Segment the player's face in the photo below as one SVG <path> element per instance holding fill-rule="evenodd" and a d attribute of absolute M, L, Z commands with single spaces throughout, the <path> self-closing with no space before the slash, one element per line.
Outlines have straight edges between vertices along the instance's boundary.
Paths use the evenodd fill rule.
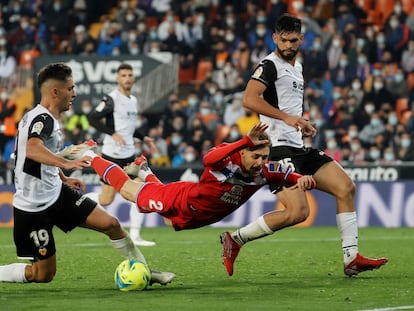
<path fill-rule="evenodd" d="M 294 61 L 295 58 L 299 50 L 299 48 L 303 40 L 303 36 L 301 33 L 292 32 L 288 33 L 273 33 L 273 39 L 277 47 L 277 54 L 283 59 L 289 62 Z"/>
<path fill-rule="evenodd" d="M 69 110 L 70 106 L 71 106 L 76 95 L 74 82 L 72 78 L 68 78 L 65 82 L 58 82 L 55 86 L 54 90 L 56 98 L 57 98 L 59 107 L 59 111 L 61 112 Z"/>
<path fill-rule="evenodd" d="M 132 70 L 124 69 L 123 69 L 119 71 L 117 75 L 117 82 L 119 86 L 121 92 L 130 92 L 132 88 L 135 78 Z"/>
<path fill-rule="evenodd" d="M 262 169 L 267 162 L 269 157 L 270 148 L 269 147 L 265 147 L 257 150 L 251 151 L 247 149 L 244 149 L 241 153 L 241 158 L 242 164 L 244 171 L 250 175 L 251 176 L 259 176 Z"/>

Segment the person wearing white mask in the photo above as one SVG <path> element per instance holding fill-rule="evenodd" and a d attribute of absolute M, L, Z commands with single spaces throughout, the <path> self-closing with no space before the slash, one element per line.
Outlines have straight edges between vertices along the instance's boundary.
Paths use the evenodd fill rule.
<path fill-rule="evenodd" d="M 9 78 L 16 72 L 17 62 L 16 58 L 8 52 L 8 46 L 6 37 L 4 35 L 0 35 L 0 78 Z"/>

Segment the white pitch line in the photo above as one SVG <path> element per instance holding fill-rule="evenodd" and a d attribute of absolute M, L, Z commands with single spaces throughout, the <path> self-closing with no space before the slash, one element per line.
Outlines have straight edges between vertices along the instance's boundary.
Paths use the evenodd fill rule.
<path fill-rule="evenodd" d="M 414 310 L 414 305 L 410 305 L 412 306 L 402 306 L 396 307 L 380 308 L 372 309 L 356 310 L 359 311 L 388 311 L 405 310 Z"/>

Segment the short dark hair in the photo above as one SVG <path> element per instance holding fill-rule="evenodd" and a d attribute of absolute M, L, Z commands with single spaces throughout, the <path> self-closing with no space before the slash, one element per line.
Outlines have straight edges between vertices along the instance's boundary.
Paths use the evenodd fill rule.
<path fill-rule="evenodd" d="M 117 71 L 118 72 L 122 70 L 131 70 L 131 71 L 133 70 L 132 66 L 126 63 L 123 63 L 119 65 Z"/>
<path fill-rule="evenodd" d="M 250 151 L 253 151 L 267 147 L 271 148 L 271 144 L 269 136 L 266 132 L 264 132 L 259 135 L 258 140 L 268 140 L 268 143 L 264 144 L 257 145 L 250 147 L 246 148 Z"/>
<path fill-rule="evenodd" d="M 41 68 L 37 75 L 37 83 L 39 90 L 45 81 L 52 79 L 64 82 L 69 78 L 72 77 L 72 70 L 69 66 L 64 63 L 60 62 L 56 63 L 52 63 L 45 66 L 45 67 Z"/>
<path fill-rule="evenodd" d="M 294 32 L 299 33 L 301 32 L 302 24 L 302 20 L 290 14 L 286 13 L 280 16 L 277 21 L 275 27 L 275 32 L 278 33 L 290 33 Z"/>

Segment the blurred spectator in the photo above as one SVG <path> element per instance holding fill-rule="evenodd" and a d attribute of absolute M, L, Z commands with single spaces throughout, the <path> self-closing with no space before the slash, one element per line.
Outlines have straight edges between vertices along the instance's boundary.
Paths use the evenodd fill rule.
<path fill-rule="evenodd" d="M 404 73 L 402 69 L 398 68 L 393 78 L 386 86 L 387 90 L 392 94 L 394 99 L 395 98 L 408 97 L 409 93 L 408 83 L 407 82 Z"/>
<path fill-rule="evenodd" d="M 383 155 L 383 159 L 381 160 L 381 164 L 384 165 L 396 165 L 401 164 L 401 160 L 396 159 L 395 151 L 393 147 L 387 147 L 384 151 Z"/>
<path fill-rule="evenodd" d="M 93 53 L 95 53 L 97 47 L 97 43 L 95 39 L 90 36 L 87 31 L 85 26 L 81 24 L 80 24 L 75 27 L 74 32 L 74 37 L 70 42 L 70 50 L 72 54 L 79 55 L 89 55 Z"/>
<path fill-rule="evenodd" d="M 250 49 L 248 46 L 247 42 L 244 40 L 240 40 L 236 49 L 232 54 L 231 57 L 231 61 L 233 65 L 233 66 L 238 72 L 240 76 L 249 75 L 249 77 L 251 73 L 250 70 L 251 69 L 250 62 Z"/>
<path fill-rule="evenodd" d="M 70 20 L 69 7 L 65 1 L 59 0 L 52 0 L 50 4 L 47 7 L 44 15 L 44 19 L 48 28 L 48 30 L 52 35 L 56 36 L 56 40 L 60 41 L 70 34 Z"/>
<path fill-rule="evenodd" d="M 219 122 L 219 118 L 216 112 L 214 111 L 213 111 L 211 103 L 207 101 L 203 100 L 200 104 L 199 110 L 196 116 L 195 117 L 200 120 L 201 120 L 204 125 L 210 132 L 215 133 L 213 132 L 217 129 Z"/>
<path fill-rule="evenodd" d="M 367 156 L 366 161 L 372 164 L 379 164 L 381 161 L 381 156 L 382 158 L 381 152 L 378 148 L 377 146 L 373 145 L 369 147 L 368 148 L 369 152 Z"/>
<path fill-rule="evenodd" d="M 347 61 L 347 55 L 343 53 L 342 40 L 342 39 L 341 35 L 337 34 L 335 34 L 332 39 L 330 43 L 327 47 L 327 54 L 328 68 L 329 70 L 333 70 L 337 68 L 340 63 L 340 59 L 342 55 L 345 55 Z"/>
<path fill-rule="evenodd" d="M 367 57 L 365 54 L 361 53 L 357 55 L 357 61 L 356 74 L 359 79 L 363 84 L 367 78 L 368 77 L 372 74 L 373 68 L 372 64 L 368 62 Z"/>
<path fill-rule="evenodd" d="M 225 62 L 223 67 L 213 71 L 213 80 L 215 80 L 219 88 L 224 91 L 225 94 L 231 93 L 235 91 L 237 87 L 237 80 L 240 76 L 239 73 L 230 60 L 229 60 Z"/>
<path fill-rule="evenodd" d="M 331 71 L 332 82 L 336 85 L 344 87 L 350 85 L 355 77 L 356 75 L 355 70 L 356 69 L 349 65 L 348 56 L 345 53 L 341 54 L 338 60 L 338 65 L 333 69 Z"/>
<path fill-rule="evenodd" d="M 239 96 L 234 96 L 230 104 L 227 105 L 225 109 L 223 118 L 224 124 L 230 126 L 236 123 L 237 120 L 243 116 L 244 116 L 245 112 L 244 108 L 242 104 L 242 98 Z"/>
<path fill-rule="evenodd" d="M 336 28 L 339 32 L 343 32 L 348 24 L 351 24 L 356 26 L 356 30 L 359 30 L 359 22 L 353 11 L 350 10 L 350 7 L 348 3 L 344 2 L 340 3 L 337 11 L 336 22 Z"/>
<path fill-rule="evenodd" d="M 393 104 L 393 108 L 395 108 L 395 99 L 391 92 L 387 90 L 384 84 L 384 80 L 382 76 L 375 76 L 374 79 L 372 90 L 366 93 L 365 94 L 363 98 L 363 102 L 369 101 L 374 103 L 376 112 L 377 111 L 379 111 L 383 105 L 383 104 L 387 103 L 391 103 Z"/>
<path fill-rule="evenodd" d="M 403 9 L 403 5 L 401 0 L 394 0 L 394 4 L 393 11 L 389 13 L 384 23 L 384 27 L 385 29 L 390 28 L 392 28 L 392 22 L 394 18 L 395 16 L 396 18 L 398 23 L 401 24 L 406 22 L 407 16 L 407 15 Z"/>
<path fill-rule="evenodd" d="M 254 47 L 259 39 L 263 40 L 265 46 L 268 51 L 273 51 L 275 47 L 275 44 L 272 38 L 272 34 L 274 31 L 274 29 L 271 29 L 271 30 L 267 28 L 265 23 L 258 23 L 253 30 L 248 33 L 248 43 L 250 47 Z"/>
<path fill-rule="evenodd" d="M 68 117 L 65 121 L 65 127 L 67 135 L 67 139 L 68 139 L 74 144 L 80 144 L 89 139 L 97 139 L 93 135 L 97 133 L 96 129 L 90 126 L 88 119 L 88 115 L 93 108 L 91 103 L 89 99 L 84 99 L 81 104 L 80 110 L 74 110 L 74 113 Z"/>
<path fill-rule="evenodd" d="M 15 116 L 16 109 L 17 107 L 15 102 L 10 99 L 9 94 L 6 89 L 2 88 L 0 95 L 0 156 L 5 151 L 5 147 L 10 140 L 14 140 L 14 138 L 17 132 Z"/>
<path fill-rule="evenodd" d="M 341 162 L 342 158 L 341 155 L 341 151 L 338 147 L 335 137 L 331 137 L 327 139 L 326 145 L 326 149 L 324 150 L 325 154 L 326 154 L 334 159 L 335 161 L 340 162 Z"/>
<path fill-rule="evenodd" d="M 135 8 L 131 6 L 130 5 L 128 0 L 123 0 L 119 2 L 119 6 L 120 6 L 116 12 L 115 17 L 115 21 L 120 24 L 123 32 L 127 32 L 131 29 L 135 29 L 138 22 L 144 19 L 145 17 L 145 12 L 135 7 Z"/>
<path fill-rule="evenodd" d="M 401 59 L 401 55 L 402 51 L 406 46 L 409 39 L 409 29 L 404 23 L 399 21 L 398 16 L 392 13 L 389 18 L 389 27 L 385 27 L 385 31 L 384 31 L 386 39 L 386 45 L 390 47 L 390 51 L 392 52 L 393 60 L 399 62 Z"/>
<path fill-rule="evenodd" d="M 186 140 L 188 143 L 196 149 L 198 153 L 201 153 L 202 149 L 203 142 L 206 140 L 213 140 L 214 136 L 214 135 L 205 125 L 202 120 L 198 118 L 194 118 L 191 122 L 190 124 L 188 136 Z"/>
<path fill-rule="evenodd" d="M 153 11 L 157 17 L 159 22 L 161 22 L 162 19 L 165 15 L 171 8 L 171 0 L 152 0 L 151 3 L 151 7 Z"/>
<path fill-rule="evenodd" d="M 353 137 L 355 138 L 352 138 L 349 144 L 351 152 L 348 161 L 353 164 L 359 165 L 364 164 L 366 164 L 366 159 L 367 157 L 366 150 L 361 144 L 361 140 L 357 137 Z"/>
<path fill-rule="evenodd" d="M 370 123 L 366 125 L 361 129 L 359 137 L 363 143 L 367 146 L 372 145 L 375 143 L 375 139 L 377 135 L 384 132 L 385 131 L 385 127 L 382 121 L 377 113 L 372 113 L 370 121 Z"/>
<path fill-rule="evenodd" d="M 250 56 L 250 60 L 251 66 L 249 72 L 252 72 L 256 66 L 257 66 L 261 59 L 262 59 L 269 54 L 269 50 L 267 48 L 264 43 L 264 41 L 262 38 L 258 38 L 256 42 L 256 44 L 252 49 Z"/>
<path fill-rule="evenodd" d="M 0 78 L 10 78 L 16 71 L 17 62 L 15 56 L 9 53 L 8 49 L 8 45 L 7 41 L 5 37 L 0 35 Z"/>
<path fill-rule="evenodd" d="M 360 82 L 359 78 L 355 77 L 352 82 L 351 87 L 351 88 L 348 92 L 349 99 L 350 98 L 354 98 L 356 99 L 356 103 L 355 107 L 358 108 L 360 105 L 362 101 L 364 94 L 364 90 L 363 92 L 361 81 Z"/>
<path fill-rule="evenodd" d="M 414 40 L 410 40 L 407 45 L 407 49 L 404 49 L 402 53 L 401 62 L 401 66 L 403 70 L 407 73 L 412 73 L 414 70 Z"/>
<path fill-rule="evenodd" d="M 397 156 L 399 160 L 404 161 L 414 161 L 414 147 L 412 142 L 412 138 L 410 134 L 405 132 L 401 136 L 399 145 L 397 147 Z"/>
<path fill-rule="evenodd" d="M 257 123 L 259 122 L 259 118 L 257 114 L 249 109 L 245 108 L 244 109 L 244 114 L 242 117 L 238 118 L 236 122 L 235 122 L 238 126 L 240 132 L 242 136 L 246 135 L 251 128 Z"/>
<path fill-rule="evenodd" d="M 328 71 L 328 64 L 326 52 L 322 45 L 321 37 L 317 35 L 313 41 L 312 46 L 308 51 L 304 51 L 304 77 L 308 82 L 311 78 L 320 77 L 324 74 L 327 69 Z"/>
<path fill-rule="evenodd" d="M 171 164 L 173 168 L 181 167 L 183 166 L 187 167 L 192 165 L 201 164 L 201 163 L 198 159 L 198 153 L 196 149 L 192 146 L 190 145 L 185 145 L 187 146 L 183 146 L 179 149 L 179 153 L 175 155 L 172 159 L 172 163 Z"/>
<path fill-rule="evenodd" d="M 235 142 L 236 141 L 242 138 L 242 136 L 240 132 L 239 128 L 237 124 L 234 124 L 230 126 L 230 130 L 228 134 L 224 139 L 223 141 L 229 143 Z"/>
<path fill-rule="evenodd" d="M 2 1 L 3 6 L 4 6 L 2 14 L 2 18 L 3 26 L 9 31 L 11 31 L 18 27 L 22 16 L 28 16 L 29 13 L 24 6 L 21 0 L 10 0 L 8 7 L 5 3 L 5 1 Z"/>
<path fill-rule="evenodd" d="M 120 25 L 116 23 L 111 23 L 105 27 L 101 32 L 101 36 L 99 40 L 98 39 L 97 55 L 114 55 L 114 51 L 120 51 L 120 47 L 122 46 L 123 42 L 120 36 Z"/>

